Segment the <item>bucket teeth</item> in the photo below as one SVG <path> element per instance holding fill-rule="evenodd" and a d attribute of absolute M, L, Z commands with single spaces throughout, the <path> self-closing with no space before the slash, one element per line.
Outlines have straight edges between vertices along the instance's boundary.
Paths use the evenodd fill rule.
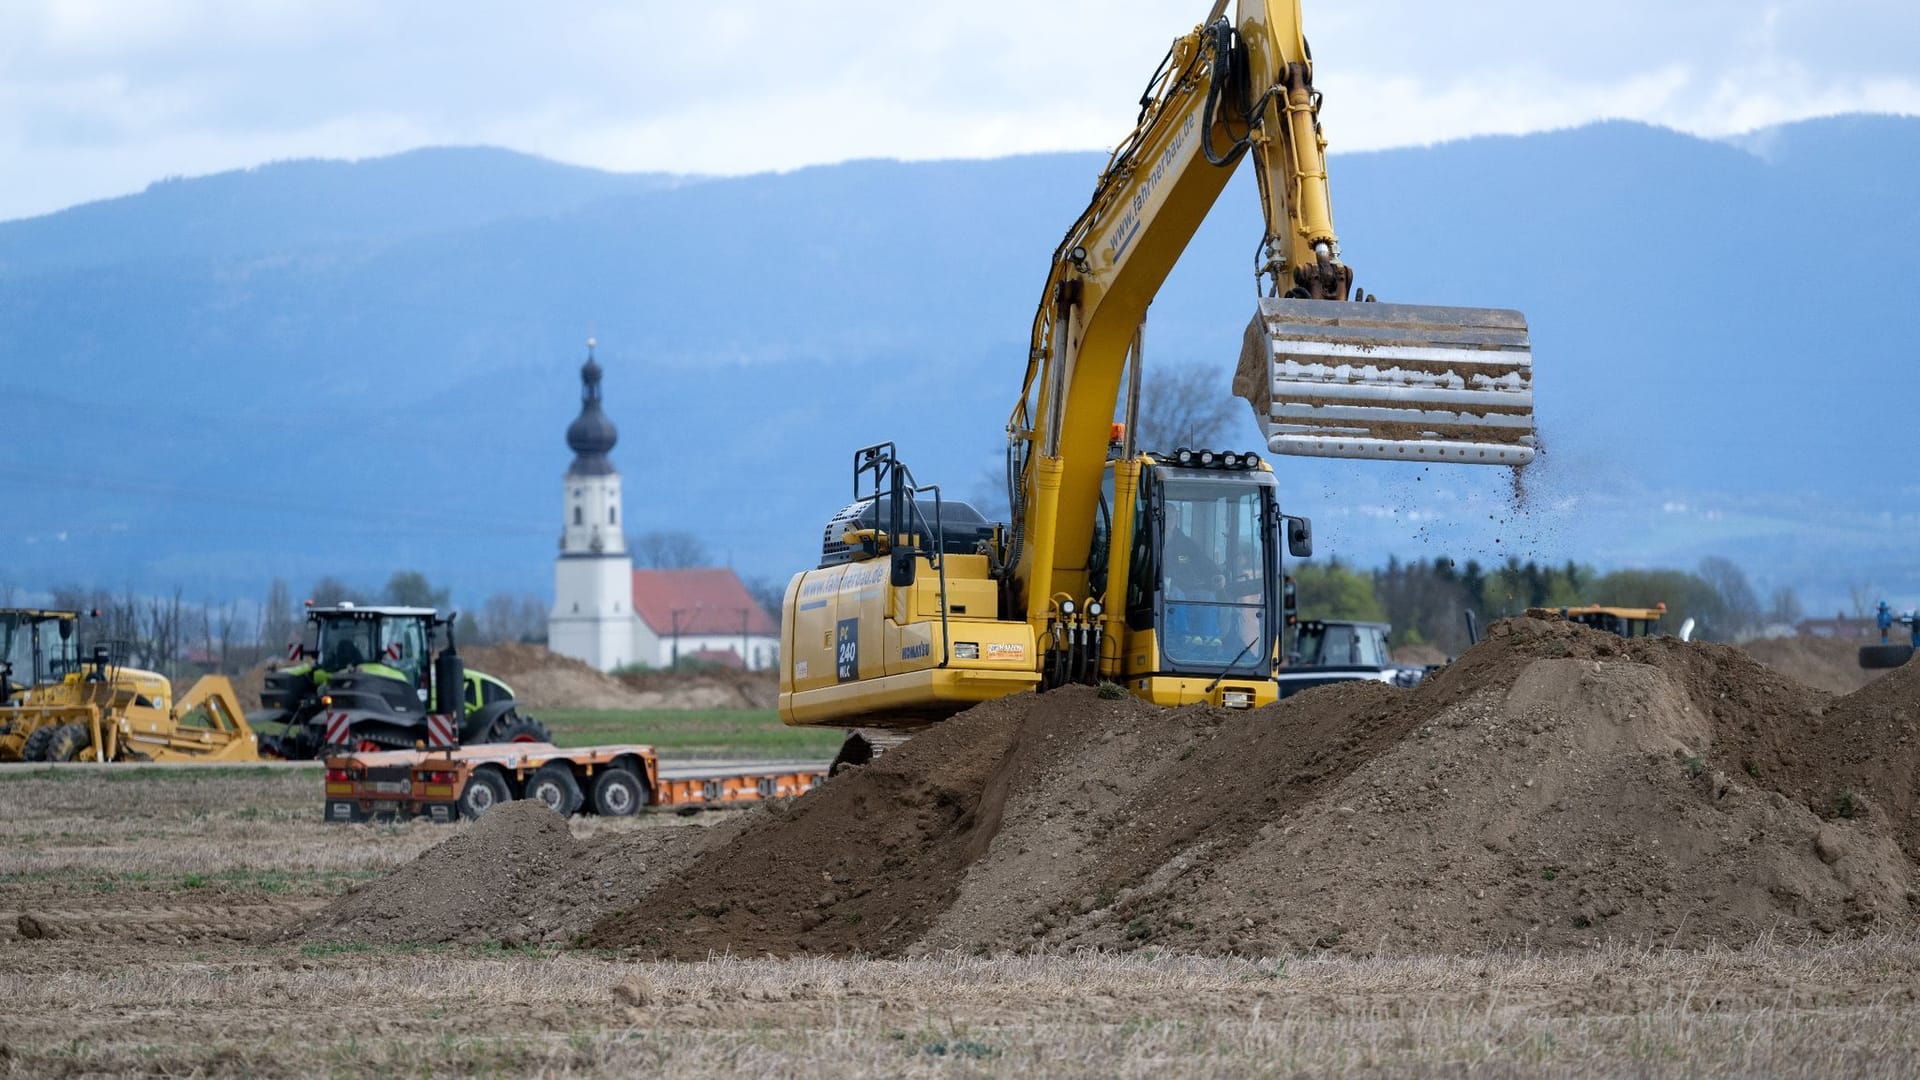
<path fill-rule="evenodd" d="M 1234 391 L 1252 404 L 1271 451 L 1279 454 L 1519 466 L 1531 461 L 1535 453 L 1530 344 L 1524 316 L 1512 310 L 1263 298 L 1246 333 Z"/>

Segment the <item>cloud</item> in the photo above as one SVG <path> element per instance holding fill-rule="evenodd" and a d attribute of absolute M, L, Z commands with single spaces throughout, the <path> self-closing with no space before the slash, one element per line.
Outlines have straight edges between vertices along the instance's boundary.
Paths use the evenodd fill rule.
<path fill-rule="evenodd" d="M 0 9 L 0 219 L 138 189 L 159 176 L 204 173 L 293 156 L 366 157 L 422 145 L 492 143 L 590 166 L 733 174 L 863 157 L 935 158 L 1110 147 L 1131 124 L 1140 88 L 1171 40 L 1205 13 L 1187 0 L 1055 0 L 1042 6 L 999 0 L 917 7 L 865 0 L 727 8 L 643 0 L 585 0 L 542 8 L 504 0 L 171 0 L 163 5 L 96 0 L 11 0 Z M 1402 0 L 1306 2 L 1333 149 L 1362 150 L 1627 117 L 1715 137 L 1809 116 L 1855 111 L 1920 113 L 1920 80 L 1902 43 L 1920 39 L 1920 6 L 1879 1 L 1669 4 L 1629 0 L 1599 7 L 1551 0 L 1491 0 L 1465 8 Z"/>

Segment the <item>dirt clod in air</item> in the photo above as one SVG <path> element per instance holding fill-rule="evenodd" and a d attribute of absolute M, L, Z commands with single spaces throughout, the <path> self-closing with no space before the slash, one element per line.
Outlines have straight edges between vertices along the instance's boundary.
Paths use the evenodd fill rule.
<path fill-rule="evenodd" d="M 1315 688 L 1264 710 L 1164 709 L 1079 688 L 1005 699 L 972 709 L 789 804 L 748 812 L 698 846 L 658 853 L 619 903 L 581 905 L 573 891 L 532 885 L 505 864 L 581 866 L 580 843 L 524 808 L 478 825 L 390 880 L 363 889 L 365 911 L 388 908 L 383 890 L 406 876 L 424 891 L 439 873 L 468 874 L 549 935 L 584 929 L 583 943 L 664 958 L 775 954 L 904 955 L 954 948 L 999 952 L 1084 947 L 1276 956 L 1316 950 L 1465 952 L 1493 945 L 1570 950 L 1613 940 L 1686 947 L 1815 937 L 1917 922 L 1915 766 L 1920 766 L 1920 664 L 1910 664 L 1851 696 L 1835 697 L 1776 675 L 1734 648 L 1661 638 L 1627 641 L 1555 619 L 1496 622 L 1479 645 L 1411 691 L 1363 681 Z M 468 903 L 439 918 L 448 927 L 471 922 Z"/>

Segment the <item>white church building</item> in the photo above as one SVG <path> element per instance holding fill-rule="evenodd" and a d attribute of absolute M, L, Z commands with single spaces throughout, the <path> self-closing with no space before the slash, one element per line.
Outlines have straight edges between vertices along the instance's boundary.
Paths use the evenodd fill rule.
<path fill-rule="evenodd" d="M 555 601 L 548 622 L 548 649 L 607 672 L 633 665 L 665 669 L 696 663 L 769 670 L 778 662 L 778 625 L 751 596 L 731 569 L 635 570 L 625 542 L 620 477 L 608 456 L 617 442 L 617 430 L 602 410 L 601 369 L 588 342 L 588 357 L 581 370 L 582 402 L 580 414 L 567 429 L 566 439 L 575 456 L 564 477 L 563 526 L 555 572 Z"/>

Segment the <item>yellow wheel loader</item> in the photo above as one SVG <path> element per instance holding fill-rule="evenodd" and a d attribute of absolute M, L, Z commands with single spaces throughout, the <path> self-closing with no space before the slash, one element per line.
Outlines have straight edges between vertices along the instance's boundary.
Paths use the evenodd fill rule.
<path fill-rule="evenodd" d="M 1265 221 L 1256 267 L 1257 306 L 1234 371 L 1233 391 L 1251 403 L 1272 454 L 1522 466 L 1535 455 L 1528 327 L 1518 311 L 1384 305 L 1356 289 L 1334 234 L 1318 95 L 1298 0 L 1239 0 L 1233 19 L 1219 0 L 1199 26 L 1176 40 L 1147 83 L 1135 128 L 1113 153 L 1090 202 L 1055 250 L 1032 324 L 1024 379 L 1007 428 L 1010 522 L 992 523 L 916 481 L 886 443 L 855 456 L 854 503 L 828 521 L 820 565 L 793 578 L 783 599 L 781 713 L 785 723 L 899 731 L 934 721 L 982 700 L 1075 682 L 1111 682 L 1158 703 L 1250 708 L 1275 700 L 1281 636 L 1281 552 L 1310 555 L 1311 525 L 1282 511 L 1279 479 L 1259 454 L 1207 448 L 1136 445 L 1145 315 L 1158 289 L 1240 163 L 1253 163 Z M 856 761 L 873 742 L 861 736 L 842 757 Z"/>
<path fill-rule="evenodd" d="M 172 761 L 203 760 L 240 762 L 261 760 L 256 737 L 248 725 L 232 684 L 225 676 L 212 675 L 200 678 L 182 699 L 174 700 L 170 681 L 160 674 L 116 663 L 114 647 L 97 644 L 89 661 L 78 662 L 74 634 L 78 612 L 0 610 L 0 667 L 4 696 L 0 698 L 0 760 L 49 762 Z"/>

